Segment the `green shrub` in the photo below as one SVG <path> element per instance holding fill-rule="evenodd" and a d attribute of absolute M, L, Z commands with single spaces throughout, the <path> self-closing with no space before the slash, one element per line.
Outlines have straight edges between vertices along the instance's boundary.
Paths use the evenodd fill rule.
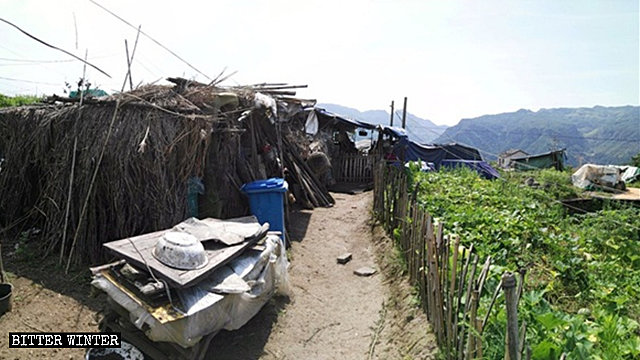
<path fill-rule="evenodd" d="M 558 199 L 577 196 L 580 192 L 570 184 L 570 173 L 547 170 L 527 172 L 525 177 L 519 173 L 506 174 L 503 180 L 484 180 L 471 170 L 463 169 L 426 173 L 413 170 L 412 178 L 419 187 L 418 203 L 435 217 L 445 222 L 445 230 L 459 235 L 464 246 L 473 243 L 480 258 L 493 257 L 495 266 L 491 273 L 528 268 L 526 289 L 519 306 L 520 317 L 527 322 L 527 337 L 534 359 L 557 359 L 563 351 L 568 353 L 568 359 L 636 359 L 640 353 L 639 321 L 640 313 L 640 209 L 612 203 L 599 212 L 573 215 L 567 213 Z M 483 335 L 486 345 L 495 347 L 485 348 L 486 358 L 502 358 L 503 348 L 505 313 L 499 305 Z M 524 184 L 526 177 L 534 177 L 540 186 L 531 187 Z"/>
<path fill-rule="evenodd" d="M 26 105 L 36 103 L 41 101 L 43 98 L 31 95 L 20 95 L 12 97 L 0 94 L 0 108 Z"/>

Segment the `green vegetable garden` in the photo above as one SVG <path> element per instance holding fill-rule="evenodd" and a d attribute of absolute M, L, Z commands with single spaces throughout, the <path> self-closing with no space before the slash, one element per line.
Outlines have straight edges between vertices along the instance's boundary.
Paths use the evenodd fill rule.
<path fill-rule="evenodd" d="M 491 181 L 482 179 L 474 171 L 463 169 L 426 173 L 410 168 L 410 188 L 417 188 L 417 203 L 444 224 L 445 233 L 460 235 L 461 244 L 467 247 L 472 244 L 481 258 L 491 256 L 493 260 L 486 291 L 490 292 L 498 286 L 499 275 L 505 271 L 526 270 L 524 290 L 518 306 L 519 320 L 526 323 L 526 337 L 532 359 L 557 359 L 565 352 L 568 359 L 638 359 L 640 355 L 640 209 L 614 203 L 605 204 L 603 210 L 587 213 L 569 211 L 557 200 L 578 195 L 569 182 L 570 173 L 551 170 L 505 174 L 504 179 Z M 490 316 L 487 327 L 482 335 L 485 346 L 483 357 L 489 359 L 503 358 L 506 326 L 506 312 L 499 299 Z M 485 314 L 489 305 L 490 295 L 481 302 L 478 314 Z M 536 187 L 525 186 L 522 180 L 533 176 L 540 185 Z"/>

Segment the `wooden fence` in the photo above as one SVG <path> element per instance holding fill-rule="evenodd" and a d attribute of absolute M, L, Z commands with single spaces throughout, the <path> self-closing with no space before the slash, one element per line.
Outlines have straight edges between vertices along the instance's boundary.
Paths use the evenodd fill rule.
<path fill-rule="evenodd" d="M 340 183 L 369 183 L 373 181 L 371 156 L 360 154 L 342 154 L 333 160 L 333 167 L 332 165 L 333 176 L 336 181 Z"/>
<path fill-rule="evenodd" d="M 474 251 L 474 245 L 463 249 L 458 236 L 444 236 L 444 225 L 437 222 L 416 203 L 417 189 L 410 192 L 408 188 L 408 179 L 403 170 L 380 162 L 375 165 L 374 188 L 374 211 L 377 219 L 389 234 L 395 233 L 396 241 L 406 260 L 410 281 L 418 290 L 423 308 L 434 330 L 440 349 L 447 359 L 478 359 L 483 357 L 483 346 L 482 335 L 497 298 L 503 289 L 507 305 L 507 337 L 504 344 L 490 344 L 494 346 L 505 346 L 505 359 L 518 360 L 529 357 L 530 351 L 525 351 L 525 325 L 518 329 L 517 303 L 522 291 L 522 281 L 516 281 L 516 274 L 504 273 L 501 279 L 494 279 L 498 284 L 492 294 L 484 290 L 490 275 L 491 257 L 481 260 Z M 489 307 L 481 315 L 478 310 L 481 298 L 492 295 Z"/>

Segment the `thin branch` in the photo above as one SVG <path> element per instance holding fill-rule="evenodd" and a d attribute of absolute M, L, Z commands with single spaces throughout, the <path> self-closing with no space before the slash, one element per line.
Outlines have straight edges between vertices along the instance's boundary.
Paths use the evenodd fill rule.
<path fill-rule="evenodd" d="M 123 93 L 127 78 L 129 78 L 131 89 L 133 89 L 131 75 L 131 65 L 133 61 L 137 47 L 138 42 L 141 28 L 141 25 L 139 25 L 133 49 L 131 54 L 130 58 L 128 54 L 128 49 L 127 47 L 127 52 L 128 70 L 123 83 L 121 90 Z M 125 43 L 126 45 L 126 41 L 125 39 Z"/>
<path fill-rule="evenodd" d="M 93 188 L 103 157 L 106 148 L 112 132 L 113 126 L 115 122 L 118 112 L 120 105 L 119 99 L 117 100 L 115 105 L 115 109 L 106 136 L 105 141 L 102 147 L 101 152 L 96 165 L 87 193 L 80 215 L 76 229 L 75 234 L 73 241 L 71 245 L 70 251 L 67 263 L 65 270 L 65 274 L 67 274 L 70 266 L 73 254 L 74 249 L 78 238 L 84 216 Z"/>
<path fill-rule="evenodd" d="M 77 51 L 78 49 L 78 31 L 76 17 L 75 12 L 73 12 L 74 27 L 75 31 L 75 47 Z"/>
<path fill-rule="evenodd" d="M 174 52 L 153 38 L 149 35 L 142 31 L 139 32 L 162 48 L 167 51 L 175 57 L 209 80 L 212 79 L 196 68 L 188 62 L 182 58 Z M 118 19 L 129 26 L 135 29 L 135 26 L 134 26 L 119 16 L 93 0 L 88 0 L 102 9 Z"/>
<path fill-rule="evenodd" d="M 46 46 L 62 52 L 92 67 L 111 79 L 111 76 L 96 66 L 69 52 L 63 49 L 59 48 L 44 41 L 34 36 L 22 29 L 16 25 L 0 17 L 0 21 L 4 22 L 12 26 L 17 29 L 24 34 L 38 42 Z"/>
<path fill-rule="evenodd" d="M 124 43 L 125 41 L 125 47 L 127 63 L 127 69 L 128 67 L 127 73 L 124 80 L 123 85 L 121 89 L 121 92 L 123 92 L 128 78 L 130 85 L 130 90 L 133 90 L 133 86 L 131 76 L 131 60 L 129 55 L 128 44 L 127 40 L 125 38 Z"/>

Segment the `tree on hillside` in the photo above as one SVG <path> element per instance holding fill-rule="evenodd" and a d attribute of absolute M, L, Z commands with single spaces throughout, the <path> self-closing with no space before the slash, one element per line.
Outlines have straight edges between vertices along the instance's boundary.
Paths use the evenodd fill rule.
<path fill-rule="evenodd" d="M 640 167 L 640 151 L 639 153 L 632 157 L 631 161 L 631 165 L 633 166 Z"/>
<path fill-rule="evenodd" d="M 26 105 L 38 102 L 42 99 L 36 96 L 30 95 L 20 95 L 12 97 L 0 94 L 0 108 L 6 107 L 19 106 Z"/>

